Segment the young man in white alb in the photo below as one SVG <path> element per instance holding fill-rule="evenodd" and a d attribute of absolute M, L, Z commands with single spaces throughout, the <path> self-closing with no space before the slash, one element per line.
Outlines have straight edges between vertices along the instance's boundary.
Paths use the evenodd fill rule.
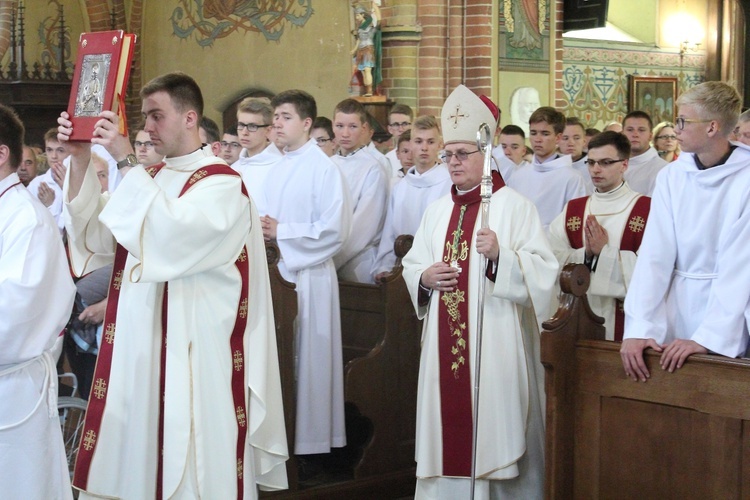
<path fill-rule="evenodd" d="M 351 225 L 351 205 L 345 181 L 339 169 L 308 134 L 318 111 L 313 96 L 301 90 L 289 90 L 276 95 L 272 101 L 276 139 L 284 148 L 284 156 L 274 166 L 265 183 L 268 202 L 268 216 L 261 218 L 265 240 L 277 242 L 281 252 L 279 270 L 284 278 L 296 285 L 298 306 L 296 328 L 297 386 L 294 454 L 299 455 L 328 453 L 332 448 L 346 446 L 344 413 L 343 368 L 338 280 L 333 259 L 347 238 Z"/>
<path fill-rule="evenodd" d="M 268 99 L 251 97 L 243 100 L 239 105 L 237 111 L 237 125 L 238 139 L 242 147 L 239 158 L 232 166 L 242 177 L 249 194 L 255 202 L 261 216 L 267 214 L 267 204 L 264 186 L 266 178 L 272 170 L 274 166 L 283 156 L 275 144 L 268 140 L 272 128 L 273 110 Z"/>
<path fill-rule="evenodd" d="M 558 150 L 563 154 L 571 156 L 572 168 L 580 173 L 584 180 L 587 194 L 591 194 L 594 189 L 588 166 L 586 163 L 587 156 L 584 151 L 586 132 L 582 123 L 577 117 L 567 117 L 565 128 L 558 144 Z"/>
<path fill-rule="evenodd" d="M 372 271 L 375 281 L 380 282 L 389 274 L 396 262 L 394 243 L 398 236 L 404 234 L 413 235 L 419 226 L 423 214 L 429 204 L 448 193 L 452 184 L 446 165 L 437 158 L 442 146 L 442 140 L 437 120 L 431 116 L 426 115 L 418 118 L 414 123 L 410 132 L 412 153 L 415 163 L 402 180 L 397 183 L 392 190 L 377 256 Z"/>
<path fill-rule="evenodd" d="M 643 359 L 643 349 L 651 348 L 661 353 L 660 367 L 670 372 L 681 367 L 690 355 L 710 352 L 730 357 L 744 356 L 747 349 L 750 287 L 747 264 L 750 260 L 750 149 L 740 143 L 731 143 L 727 138 L 734 128 L 741 106 L 741 98 L 733 87 L 721 82 L 705 82 L 683 93 L 676 102 L 678 109 L 675 131 L 683 153 L 659 174 L 653 196 L 650 217 L 625 303 L 625 331 L 621 354 L 626 374 L 636 380 L 646 381 L 651 374 Z"/>
<path fill-rule="evenodd" d="M 389 161 L 392 169 L 392 176 L 401 178 L 405 175 L 405 171 L 396 154 L 399 141 L 399 136 L 405 132 L 410 131 L 415 112 L 408 105 L 397 103 L 390 110 L 388 116 L 388 131 L 393 137 L 394 148 L 385 155 Z"/>
<path fill-rule="evenodd" d="M 236 126 L 232 126 L 225 131 L 222 137 L 220 144 L 221 146 L 220 157 L 226 161 L 229 166 L 233 165 L 239 158 L 239 156 L 243 148 L 239 140 L 238 134 Z"/>
<path fill-rule="evenodd" d="M 390 186 L 384 170 L 368 150 L 365 141 L 369 141 L 367 120 L 364 108 L 359 102 L 353 99 L 346 99 L 338 104 L 334 112 L 333 124 L 339 151 L 331 158 L 340 168 L 346 180 L 352 202 L 351 213 L 351 231 L 346 242 L 334 259 L 339 279 L 364 283 L 373 283 L 371 271 L 375 260 L 385 218 Z"/>
<path fill-rule="evenodd" d="M 526 153 L 525 138 L 524 133 L 522 128 L 515 125 L 507 125 L 500 130 L 499 144 L 493 150 L 493 155 L 498 165 L 499 171 L 506 184 L 515 171 L 517 169 L 528 163 L 524 157 Z"/>
<path fill-rule="evenodd" d="M 586 195 L 585 184 L 582 175 L 573 169 L 570 155 L 560 155 L 557 151 L 557 145 L 565 128 L 565 115 L 551 107 L 541 107 L 532 114 L 530 120 L 530 141 L 534 154 L 532 163 L 517 169 L 509 180 L 508 185 L 528 198 L 535 204 L 545 230 L 551 222 L 562 210 L 568 201 Z"/>
<path fill-rule="evenodd" d="M 622 133 L 627 136 L 631 143 L 631 155 L 628 169 L 625 175 L 625 179 L 632 189 L 648 196 L 652 194 L 659 171 L 667 165 L 666 161 L 660 158 L 656 149 L 651 144 L 653 124 L 649 115 L 642 111 L 632 111 L 626 115 L 623 121 L 623 128 Z"/>

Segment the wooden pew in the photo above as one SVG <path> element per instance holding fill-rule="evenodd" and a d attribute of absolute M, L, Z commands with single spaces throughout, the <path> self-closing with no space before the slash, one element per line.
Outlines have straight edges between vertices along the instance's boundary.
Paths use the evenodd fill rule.
<path fill-rule="evenodd" d="M 294 346 L 294 322 L 296 318 L 298 309 L 295 285 L 285 280 L 281 275 L 278 269 L 278 264 L 280 257 L 280 251 L 276 243 L 266 243 L 266 253 L 274 312 L 277 345 L 287 439 L 291 458 L 287 462 L 287 472 L 290 489 L 297 489 L 297 463 L 292 453 L 295 433 L 296 405 L 296 384 L 294 370 L 295 351 Z"/>
<path fill-rule="evenodd" d="M 331 474 L 331 481 L 304 489 L 297 481 L 297 466 L 292 456 L 287 465 L 290 483 L 289 490 L 273 493 L 262 493 L 264 497 L 279 499 L 370 499 L 398 498 L 413 495 L 416 484 L 414 454 L 416 414 L 416 397 L 421 329 L 401 275 L 401 269 L 399 264 L 383 285 L 371 285 L 347 282 L 340 282 L 345 395 L 347 419 L 347 447 L 333 454 L 333 461 L 338 469 Z M 267 248 L 277 329 L 288 440 L 291 453 L 294 440 L 293 316 L 288 311 L 296 311 L 296 297 L 292 285 L 282 279 L 277 270 L 278 248 L 270 244 Z M 410 249 L 412 237 L 402 237 L 396 241 L 396 252 L 399 259 Z M 289 295 L 290 290 L 295 299 L 293 306 Z M 288 301 L 280 307 L 278 300 Z"/>
<path fill-rule="evenodd" d="M 547 401 L 546 472 L 546 497 L 551 499 L 640 498 L 750 498 L 750 360 L 732 359 L 711 355 L 693 355 L 682 368 L 672 373 L 661 371 L 658 352 L 648 351 L 645 357 L 652 377 L 645 384 L 626 378 L 620 359 L 618 343 L 604 341 L 601 319 L 592 314 L 584 294 L 588 286 L 588 270 L 582 265 L 568 265 L 561 274 L 561 288 L 566 295 L 556 316 L 545 324 L 542 336 L 542 362 L 545 368 Z"/>

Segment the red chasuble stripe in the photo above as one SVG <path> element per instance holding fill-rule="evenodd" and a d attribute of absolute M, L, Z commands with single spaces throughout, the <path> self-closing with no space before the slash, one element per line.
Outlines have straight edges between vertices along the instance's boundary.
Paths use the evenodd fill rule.
<path fill-rule="evenodd" d="M 469 339 L 470 321 L 477 321 L 469 315 L 469 297 L 470 251 L 481 199 L 479 188 L 459 196 L 453 186 L 452 191 L 454 205 L 446 236 L 446 241 L 442 258 L 444 262 L 462 268 L 455 291 L 440 294 L 438 308 L 438 331 L 443 462 L 443 476 L 468 477 L 471 473 L 471 465 L 473 434 L 473 415 Z M 500 177 L 493 171 L 493 192 L 505 185 Z"/>
<path fill-rule="evenodd" d="M 577 249 L 583 247 L 583 232 L 584 222 L 583 217 L 589 196 L 569 200 L 566 212 L 566 231 L 569 242 L 572 248 Z"/>
<path fill-rule="evenodd" d="M 640 196 L 631 210 L 627 223 L 624 228 L 620 245 L 620 250 L 637 252 L 641 243 L 650 208 L 650 197 Z M 585 207 L 589 197 L 583 197 L 569 201 L 566 213 L 566 231 L 568 239 L 572 248 L 578 249 L 583 247 L 583 231 Z M 615 328 L 614 341 L 622 341 L 624 330 L 624 319 L 623 300 L 615 299 Z"/>
<path fill-rule="evenodd" d="M 631 212 L 627 223 L 624 228 L 620 246 L 621 250 L 637 252 L 642 241 L 645 227 L 650 210 L 651 197 L 641 196 L 636 202 Z M 624 301 L 616 298 L 615 319 L 615 333 L 614 340 L 619 342 L 622 341 L 624 332 Z"/>
<path fill-rule="evenodd" d="M 112 359 L 116 330 L 116 315 L 128 252 L 125 248 L 118 244 L 115 252 L 115 256 L 108 294 L 108 300 L 105 312 L 102 340 L 97 358 L 92 387 L 90 393 L 84 425 L 78 452 L 72 485 L 77 488 L 86 491 L 91 463 L 96 448 L 109 387 Z M 164 162 L 146 169 L 153 178 L 160 171 Z"/>
<path fill-rule="evenodd" d="M 231 383 L 238 434 L 236 448 L 237 498 L 241 500 L 244 496 L 244 466 L 243 461 L 247 430 L 247 415 L 245 395 L 244 358 L 244 334 L 247 323 L 249 282 L 249 265 L 246 246 L 243 248 L 235 264 L 241 277 L 241 288 L 234 328 L 230 337 L 229 347 L 232 358 L 232 379 Z M 105 325 L 112 327 L 111 336 L 105 339 L 100 348 L 95 374 L 95 385 L 92 389 L 93 395 L 100 378 L 104 387 L 109 383 L 115 326 L 113 321 L 115 317 L 127 252 L 122 246 L 118 245 L 113 268 L 113 274 L 105 319 Z M 93 407 L 94 399 L 90 400 L 75 471 L 74 484 L 77 488 L 86 489 L 90 467 L 103 414 L 106 398 L 106 389 Z M 163 498 L 163 465 L 164 421 L 164 402 L 166 371 L 166 352 L 168 317 L 168 284 L 165 284 L 162 306 L 162 338 L 160 358 L 160 397 L 158 435 L 158 458 L 156 495 L 157 499 Z M 195 171 L 183 187 L 179 196 L 183 195 L 199 181 L 212 175 L 240 175 L 226 165 L 210 165 Z M 154 178 L 164 165 L 164 163 L 145 169 Z M 88 449 L 84 448 L 87 436 L 94 436 Z M 242 193 L 247 196 L 246 187 L 241 183 Z"/>

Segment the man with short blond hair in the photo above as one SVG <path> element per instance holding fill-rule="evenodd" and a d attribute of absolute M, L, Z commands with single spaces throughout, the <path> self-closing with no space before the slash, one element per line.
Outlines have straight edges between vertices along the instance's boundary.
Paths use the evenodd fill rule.
<path fill-rule="evenodd" d="M 653 195 L 651 212 L 625 304 L 625 331 L 621 354 L 626 375 L 636 380 L 645 381 L 651 376 L 642 355 L 644 349 L 651 348 L 661 353 L 660 367 L 670 373 L 682 366 L 690 355 L 709 352 L 731 357 L 743 356 L 747 350 L 750 285 L 747 264 L 750 260 L 750 202 L 750 149 L 741 144 L 731 143 L 727 138 L 734 128 L 741 105 L 741 98 L 734 88 L 722 82 L 705 82 L 681 94 L 676 103 L 678 107 L 675 130 L 683 151 L 677 160 L 659 173 Z"/>
<path fill-rule="evenodd" d="M 381 239 L 372 272 L 375 281 L 380 282 L 389 274 L 396 262 L 394 244 L 397 237 L 403 234 L 414 235 L 428 205 L 450 191 L 451 181 L 446 165 L 437 158 L 443 145 L 438 122 L 433 116 L 424 115 L 415 120 L 410 132 L 412 153 L 415 164 L 394 187 L 391 193 Z"/>

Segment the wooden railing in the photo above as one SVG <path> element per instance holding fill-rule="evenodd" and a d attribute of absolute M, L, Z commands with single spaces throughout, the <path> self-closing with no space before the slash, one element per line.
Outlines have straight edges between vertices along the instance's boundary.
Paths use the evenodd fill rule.
<path fill-rule="evenodd" d="M 605 341 L 601 320 L 590 311 L 585 295 L 588 284 L 588 270 L 582 265 L 564 268 L 560 285 L 565 295 L 556 317 L 546 323 L 542 337 L 542 360 L 546 374 L 547 412 L 546 463 L 546 497 L 551 499 L 718 498 L 750 498 L 750 361 L 710 355 L 692 355 L 684 366 L 671 374 L 660 369 L 658 352 L 647 351 L 645 357 L 652 377 L 645 383 L 635 382 L 625 376 L 619 353 L 619 343 Z"/>

